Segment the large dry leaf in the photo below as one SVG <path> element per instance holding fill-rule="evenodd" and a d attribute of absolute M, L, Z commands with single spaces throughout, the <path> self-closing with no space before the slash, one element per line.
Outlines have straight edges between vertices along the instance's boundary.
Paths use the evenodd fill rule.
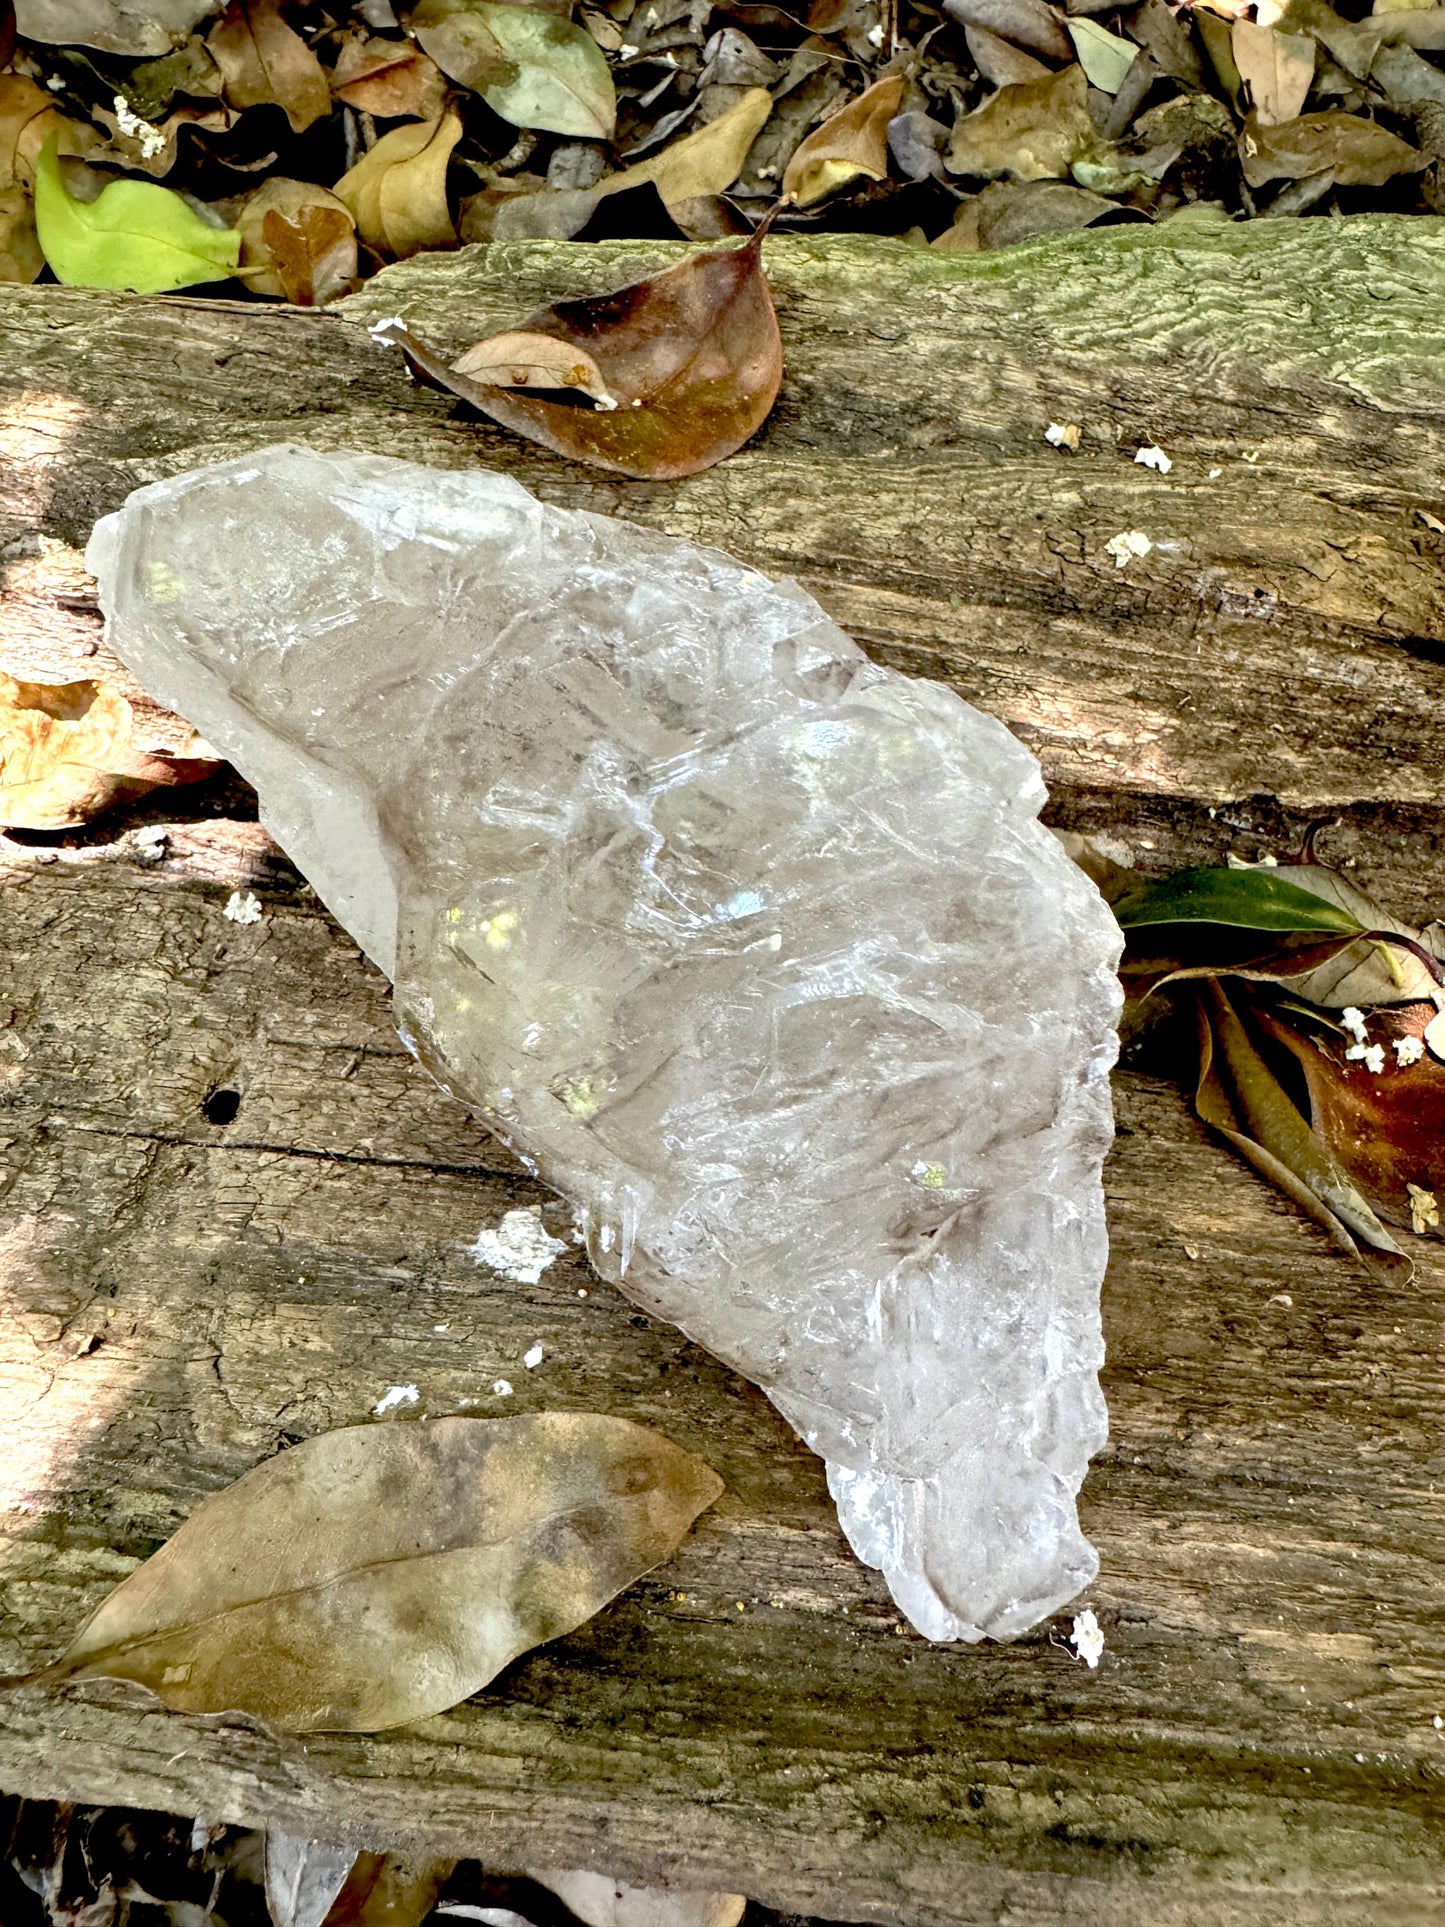
<path fill-rule="evenodd" d="M 1257 122 L 1264 127 L 1279 126 L 1301 116 L 1316 70 L 1314 41 L 1306 35 L 1279 33 L 1275 28 L 1240 19 L 1231 28 L 1231 46 L 1235 63 L 1249 96 Z"/>
<path fill-rule="evenodd" d="M 33 187 L 36 162 L 48 140 L 55 137 L 58 153 L 72 158 L 93 155 L 102 144 L 94 129 L 69 121 L 56 107 L 54 96 L 23 75 L 0 72 L 0 187 L 14 183 Z"/>
<path fill-rule="evenodd" d="M 208 37 L 208 48 L 224 78 L 226 96 L 235 107 L 274 104 L 283 107 L 294 131 L 300 132 L 331 111 L 330 86 L 315 54 L 281 17 L 279 0 L 234 0 Z"/>
<path fill-rule="evenodd" d="M 422 0 L 409 17 L 410 30 L 444 73 L 480 94 L 492 110 L 517 126 L 585 138 L 611 138 L 618 106 L 611 71 L 597 43 L 585 29 L 543 7 L 505 4 L 498 0 Z"/>
<path fill-rule="evenodd" d="M 242 277 L 254 292 L 280 297 L 300 306 L 319 306 L 348 292 L 355 279 L 358 265 L 355 226 L 350 211 L 338 197 L 313 184 L 273 176 L 247 202 L 236 221 L 242 241 L 240 268 Z"/>
<path fill-rule="evenodd" d="M 901 108 L 905 81 L 898 75 L 875 82 L 866 91 L 833 114 L 798 145 L 783 175 L 783 194 L 802 209 L 861 179 L 884 180 L 888 171 L 888 125 Z"/>
<path fill-rule="evenodd" d="M 1280 126 L 1266 126 L 1253 114 L 1247 119 L 1240 139 L 1244 175 L 1252 188 L 1278 178 L 1298 179 L 1329 171 L 1339 185 L 1380 185 L 1397 175 L 1418 171 L 1426 165 L 1426 156 L 1383 127 L 1359 116 L 1336 109 L 1299 117 Z"/>
<path fill-rule="evenodd" d="M 520 323 L 519 332 L 544 335 L 586 352 L 616 407 L 595 410 L 477 384 L 455 370 L 438 352 L 397 322 L 377 331 L 379 338 L 399 345 L 424 374 L 505 425 L 555 451 L 623 474 L 648 479 L 671 479 L 707 468 L 734 452 L 763 424 L 781 384 L 782 352 L 775 311 L 761 264 L 762 228 L 740 247 L 699 254 L 656 276 L 609 295 L 560 302 Z"/>
<path fill-rule="evenodd" d="M 343 42 L 330 79 L 334 93 L 350 106 L 381 118 L 412 118 L 434 121 L 444 111 L 447 83 L 435 63 L 411 42 L 379 37 L 352 37 Z"/>
<path fill-rule="evenodd" d="M 1068 27 L 1080 63 L 1091 85 L 1112 96 L 1118 94 L 1139 52 L 1135 44 L 1109 32 L 1087 17 L 1068 21 Z"/>
<path fill-rule="evenodd" d="M 452 150 L 462 134 L 462 121 L 453 111 L 434 122 L 405 124 L 386 133 L 336 185 L 335 194 L 350 210 L 362 239 L 378 253 L 399 259 L 423 250 L 455 246 L 456 236 L 447 194 L 447 168 Z"/>
<path fill-rule="evenodd" d="M 706 125 L 670 143 L 661 152 L 621 171 L 599 184 L 599 194 L 613 193 L 652 182 L 667 205 L 698 197 L 722 194 L 736 180 L 758 135 L 772 112 L 773 100 L 766 87 L 750 87 L 724 113 Z"/>
<path fill-rule="evenodd" d="M 954 129 L 946 163 L 953 173 L 990 179 L 1005 175 L 1023 181 L 1067 177 L 1072 163 L 1095 143 L 1096 135 L 1087 107 L 1088 85 L 1082 69 L 1076 63 L 1045 79 L 1000 88 L 984 105 L 960 120 Z"/>
<path fill-rule="evenodd" d="M 176 1710 L 196 1713 L 245 1712 L 287 1731 L 376 1731 L 437 1714 L 481 1689 L 518 1654 L 576 1628 L 642 1574 L 671 1555 L 696 1517 L 723 1489 L 712 1470 L 656 1432 L 614 1417 L 552 1413 L 504 1420 L 458 1418 L 348 1428 L 317 1437 L 267 1461 L 200 1506 L 167 1544 L 100 1604 L 60 1660 L 36 1677 L 44 1684 L 103 1677 L 138 1681 Z"/>
<path fill-rule="evenodd" d="M 209 755 L 179 756 L 159 751 L 139 741 L 130 702 L 102 681 L 80 680 L 58 685 L 24 682 L 0 671 L 0 827 L 56 831 L 82 824 L 113 804 L 161 787 L 198 781 L 214 773 L 220 764 Z M 193 739 L 199 753 L 206 749 L 198 737 Z"/>
<path fill-rule="evenodd" d="M 23 37 L 52 44 L 81 45 L 127 56 L 160 55 L 205 17 L 219 10 L 220 0 L 16 0 L 17 25 Z"/>
<path fill-rule="evenodd" d="M 954 19 L 967 26 L 981 27 L 1005 40 L 1051 59 L 1063 61 L 1072 57 L 1073 48 L 1057 11 L 1042 0 L 945 0 L 945 11 Z"/>

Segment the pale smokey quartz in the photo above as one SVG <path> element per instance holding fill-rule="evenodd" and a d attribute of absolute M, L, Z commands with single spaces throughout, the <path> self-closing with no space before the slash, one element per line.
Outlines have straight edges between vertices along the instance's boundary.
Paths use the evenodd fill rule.
<path fill-rule="evenodd" d="M 844 1531 L 919 1631 L 936 1640 L 1016 1635 L 1076 1595 L 1097 1569 L 1074 1507 L 1089 1458 L 1105 1442 L 1099 1292 L 1107 1252 L 1099 1168 L 1110 1141 L 1119 933 L 1097 891 L 1035 819 L 1046 794 L 1034 759 L 998 724 L 941 687 L 872 665 L 807 595 L 714 552 L 618 521 L 550 507 L 504 476 L 278 447 L 142 489 L 96 529 L 90 548 L 113 647 L 153 694 L 193 722 L 257 786 L 266 823 L 342 923 L 393 980 L 401 1033 L 426 1064 L 574 1204 L 596 1269 L 760 1384 L 827 1465 Z"/>

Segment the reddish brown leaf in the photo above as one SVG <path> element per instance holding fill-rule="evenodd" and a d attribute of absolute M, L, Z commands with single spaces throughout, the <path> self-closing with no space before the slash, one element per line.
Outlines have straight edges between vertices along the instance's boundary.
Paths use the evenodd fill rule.
<path fill-rule="evenodd" d="M 236 108 L 273 103 L 284 108 L 293 129 L 299 133 L 331 110 L 330 86 L 315 54 L 281 17 L 280 0 L 234 0 L 208 37 L 207 47 L 224 77 L 226 97 Z"/>
<path fill-rule="evenodd" d="M 332 88 L 337 96 L 353 107 L 381 118 L 413 118 L 430 121 L 440 116 L 446 99 L 446 82 L 436 64 L 412 42 L 373 37 L 365 39 L 349 38 L 341 46 L 332 75 Z"/>
<path fill-rule="evenodd" d="M 1376 1070 L 1366 1058 L 1349 1059 L 1350 1038 L 1323 1026 L 1301 1027 L 1293 1015 L 1261 1001 L 1254 1014 L 1266 1033 L 1290 1052 L 1300 1065 L 1309 1095 L 1311 1125 L 1385 1218 L 1402 1225 L 1412 1223 L 1412 1189 L 1445 1199 L 1445 1066 L 1423 1045 L 1424 1030 L 1438 1013 L 1433 1001 L 1379 1008 L 1368 1012 L 1367 1039 L 1380 1047 L 1384 1067 Z"/>
<path fill-rule="evenodd" d="M 771 295 L 761 261 L 762 228 L 740 247 L 696 255 L 675 267 L 609 295 L 560 302 L 521 323 L 517 332 L 546 336 L 585 352 L 596 365 L 616 408 L 589 408 L 472 382 L 399 322 L 377 330 L 378 338 L 400 345 L 418 369 L 500 423 L 556 452 L 632 477 L 670 479 L 708 468 L 740 448 L 762 425 L 776 397 L 783 376 L 781 342 Z"/>

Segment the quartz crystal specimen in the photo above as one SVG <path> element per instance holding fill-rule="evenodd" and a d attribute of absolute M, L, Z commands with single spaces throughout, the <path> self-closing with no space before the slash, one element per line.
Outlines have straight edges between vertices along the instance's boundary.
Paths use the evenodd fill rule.
<path fill-rule="evenodd" d="M 258 787 L 265 822 L 346 928 L 393 980 L 401 1033 L 422 1061 L 574 1205 L 595 1267 L 756 1382 L 826 1462 L 844 1531 L 918 1629 L 935 1640 L 1015 1635 L 1070 1599 L 1097 1569 L 1074 1508 L 1088 1460 L 1106 1438 L 1098 1289 L 1107 1255 L 1099 1167 L 1110 1140 L 1119 932 L 1095 889 L 1036 820 L 1045 792 L 1035 761 L 1001 726 L 941 687 L 873 665 L 804 592 L 702 548 L 612 519 L 550 507 L 502 475 L 279 447 L 142 489 L 96 529 L 90 548 L 113 647 L 154 695 L 184 715 Z"/>

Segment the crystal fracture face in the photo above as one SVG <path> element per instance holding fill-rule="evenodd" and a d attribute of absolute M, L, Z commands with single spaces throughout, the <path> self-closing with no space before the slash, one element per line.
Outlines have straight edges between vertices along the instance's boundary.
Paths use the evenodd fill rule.
<path fill-rule="evenodd" d="M 137 491 L 89 546 L 113 647 L 155 697 L 182 713 L 257 786 L 266 823 L 345 927 L 392 978 L 401 1031 L 420 1059 L 574 1204 L 597 1270 L 756 1381 L 826 1462 L 844 1530 L 917 1628 L 935 1640 L 1015 1635 L 1070 1599 L 1097 1569 L 1074 1508 L 1089 1457 L 1105 1442 L 1099 1292 L 1107 1252 L 1099 1168 L 1109 1143 L 1120 935 L 1097 891 L 1035 820 L 1045 794 L 1036 762 L 1001 726 L 941 687 L 874 666 L 805 593 L 714 552 L 624 523 L 547 506 L 507 477 L 279 447 Z"/>

